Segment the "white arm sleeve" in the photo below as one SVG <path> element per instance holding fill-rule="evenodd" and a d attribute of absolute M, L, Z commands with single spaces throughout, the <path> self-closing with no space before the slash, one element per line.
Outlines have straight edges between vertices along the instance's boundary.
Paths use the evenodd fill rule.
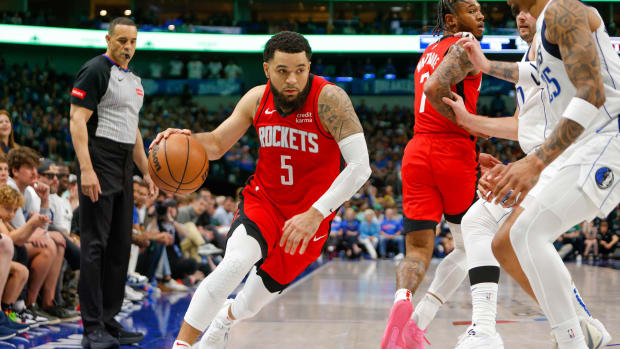
<path fill-rule="evenodd" d="M 356 133 L 342 140 L 338 143 L 341 153 L 347 165 L 343 171 L 338 175 L 330 187 L 312 206 L 320 212 L 326 217 L 348 200 L 357 192 L 368 179 L 371 173 L 368 151 L 365 139 L 363 133 Z"/>
<path fill-rule="evenodd" d="M 518 66 L 519 74 L 519 79 L 516 84 L 525 87 L 523 88 L 539 87 L 538 77 L 538 73 L 536 67 L 536 66 L 533 62 L 527 61 L 522 62 L 517 62 Z"/>

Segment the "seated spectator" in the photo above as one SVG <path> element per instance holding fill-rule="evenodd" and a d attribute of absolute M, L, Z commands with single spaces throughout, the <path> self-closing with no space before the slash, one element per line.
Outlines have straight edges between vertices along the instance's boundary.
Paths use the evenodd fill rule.
<path fill-rule="evenodd" d="M 340 227 L 342 231 L 343 243 L 345 254 L 349 259 L 359 258 L 361 251 L 359 237 L 360 231 L 360 222 L 355 218 L 356 212 L 352 208 L 348 208 L 345 212 L 345 216 L 343 221 L 341 222 Z"/>
<path fill-rule="evenodd" d="M 17 299 L 28 279 L 28 269 L 22 264 L 12 261 L 14 250 L 13 243 L 9 236 L 0 233 L 0 298 L 3 304 L 13 304 Z M 0 338 L 5 337 L 10 333 L 14 335 L 28 330 L 34 321 L 27 324 L 22 324 L 21 321 L 9 308 L 0 306 Z"/>
<path fill-rule="evenodd" d="M 598 260 L 599 256 L 599 244 L 597 236 L 597 231 L 594 226 L 593 222 L 582 222 L 582 231 L 584 238 L 585 249 L 584 250 L 583 257 L 589 257 L 591 252 L 593 253 L 591 257 Z"/>
<path fill-rule="evenodd" d="M 12 149 L 18 147 L 14 139 L 14 131 L 12 125 L 11 117 L 8 111 L 0 109 L 0 152 L 6 155 Z"/>
<path fill-rule="evenodd" d="M 613 255 L 618 245 L 620 239 L 618 231 L 611 231 L 609 228 L 609 223 L 604 220 L 600 222 L 599 231 L 599 249 L 600 253 L 604 259 L 608 260 L 613 258 Z"/>
<path fill-rule="evenodd" d="M 330 260 L 337 256 L 341 245 L 342 245 L 342 231 L 340 227 L 342 221 L 342 217 L 340 215 L 340 210 L 331 222 L 330 229 L 330 233 L 327 240 L 325 244 L 325 251 L 327 251 L 327 255 L 329 260 Z"/>
<path fill-rule="evenodd" d="M 377 259 L 377 253 L 376 249 L 378 245 L 379 241 L 380 233 L 380 228 L 374 212 L 371 208 L 364 211 L 365 216 L 360 226 L 360 241 L 367 251 L 372 259 Z"/>
<path fill-rule="evenodd" d="M 234 212 L 236 209 L 236 205 L 232 197 L 225 197 L 221 196 L 216 199 L 218 206 L 215 211 L 213 218 L 218 221 L 220 226 L 230 227 L 231 224 L 234 217 Z"/>
<path fill-rule="evenodd" d="M 69 314 L 68 311 L 54 304 L 55 293 L 59 275 L 63 264 L 66 245 L 66 241 L 61 232 L 50 230 L 46 224 L 42 229 L 38 229 L 27 241 L 21 242 L 26 248 L 29 261 L 37 257 L 52 257 L 42 269 L 36 271 L 32 270 L 25 304 L 41 316 L 57 322 L 61 319 L 74 319 L 76 314 Z M 49 186 L 41 181 L 37 181 L 37 167 L 39 163 L 39 155 L 29 147 L 19 147 L 10 151 L 8 155 L 9 169 L 12 176 L 8 181 L 8 185 L 18 190 L 23 196 L 24 205 L 21 210 L 17 210 L 15 216 L 10 222 L 13 227 L 20 228 L 25 225 L 32 213 L 39 213 L 51 217 L 51 212 L 49 206 Z M 41 308 L 35 303 L 41 290 Z M 35 264 L 31 261 L 31 267 Z"/>
<path fill-rule="evenodd" d="M 402 232 L 403 227 L 401 220 L 395 218 L 395 212 L 393 208 L 389 208 L 385 210 L 385 217 L 380 226 L 379 251 L 380 256 L 387 259 L 387 248 L 391 245 L 396 247 L 398 251 L 398 255 L 395 256 L 395 259 L 400 259 L 404 257 L 405 249 L 405 241 Z"/>
<path fill-rule="evenodd" d="M 34 236 L 35 232 L 40 232 L 42 227 L 49 223 L 49 217 L 36 213 L 21 227 L 16 229 L 9 223 L 24 204 L 23 196 L 16 190 L 6 185 L 0 185 L 0 233 L 12 240 L 13 250 L 12 259 L 25 267 L 29 267 L 30 280 L 29 293 L 31 287 L 36 287 L 37 294 L 45 277 L 53 258 L 54 249 L 50 238 Z M 7 292 L 7 298 L 1 301 L 5 305 L 4 310 L 8 312 L 15 312 L 20 319 L 22 323 L 33 324 L 49 324 L 49 319 L 36 313 L 30 302 L 26 307 L 21 300 L 19 307 L 17 299 L 21 293 L 21 289 L 14 293 Z M 24 246 L 27 242 L 31 244 L 45 244 L 45 247 L 28 249 Z"/>

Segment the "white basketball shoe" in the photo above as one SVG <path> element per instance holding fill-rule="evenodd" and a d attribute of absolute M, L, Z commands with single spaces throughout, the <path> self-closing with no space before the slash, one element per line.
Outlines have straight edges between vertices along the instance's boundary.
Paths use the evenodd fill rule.
<path fill-rule="evenodd" d="M 503 349 L 504 347 L 502 339 L 499 333 L 497 332 L 492 336 L 484 333 L 476 331 L 471 325 L 465 333 L 460 336 L 456 345 L 455 349 Z"/>
<path fill-rule="evenodd" d="M 229 306 L 235 299 L 227 299 L 223 306 L 211 323 L 206 332 L 201 339 L 199 349 L 224 349 L 229 341 L 230 331 L 234 323 L 226 320 L 225 316 L 227 316 Z"/>
<path fill-rule="evenodd" d="M 585 339 L 587 345 L 589 349 L 598 349 L 606 347 L 612 340 L 611 336 L 604 326 L 599 320 L 592 317 L 586 318 L 580 318 L 580 323 Z M 557 342 L 555 342 L 555 338 L 553 336 L 553 340 L 555 344 L 554 348 L 558 348 Z"/>

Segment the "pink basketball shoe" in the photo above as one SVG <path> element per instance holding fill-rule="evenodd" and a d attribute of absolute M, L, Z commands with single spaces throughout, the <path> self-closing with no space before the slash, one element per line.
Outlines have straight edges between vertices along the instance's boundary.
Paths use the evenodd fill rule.
<path fill-rule="evenodd" d="M 403 338 L 403 333 L 413 311 L 413 305 L 409 299 L 404 299 L 394 303 L 389 317 L 387 326 L 384 333 L 381 344 L 381 349 L 403 349 L 407 348 Z"/>
<path fill-rule="evenodd" d="M 425 337 L 425 330 L 421 330 L 417 325 L 413 319 L 409 320 L 404 329 L 403 336 L 404 341 L 406 349 L 426 349 L 425 342 L 431 345 Z"/>

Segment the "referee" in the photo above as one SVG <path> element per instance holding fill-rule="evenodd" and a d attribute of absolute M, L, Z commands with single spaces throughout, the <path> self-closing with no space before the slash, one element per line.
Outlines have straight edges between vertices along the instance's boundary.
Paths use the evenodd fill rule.
<path fill-rule="evenodd" d="M 79 297 L 84 330 L 82 346 L 95 349 L 112 348 L 141 341 L 144 334 L 125 330 L 113 317 L 122 309 L 131 242 L 133 211 L 132 175 L 134 162 L 143 174 L 152 196 L 156 189 L 148 173 L 148 165 L 138 124 L 139 111 L 143 105 L 144 91 L 140 78 L 128 69 L 128 65 L 135 52 L 137 36 L 137 26 L 130 18 L 122 17 L 113 20 L 106 35 L 107 52 L 85 63 L 77 74 L 71 94 L 70 130 L 78 162 L 79 212 L 81 251 L 81 270 L 79 284 Z"/>

